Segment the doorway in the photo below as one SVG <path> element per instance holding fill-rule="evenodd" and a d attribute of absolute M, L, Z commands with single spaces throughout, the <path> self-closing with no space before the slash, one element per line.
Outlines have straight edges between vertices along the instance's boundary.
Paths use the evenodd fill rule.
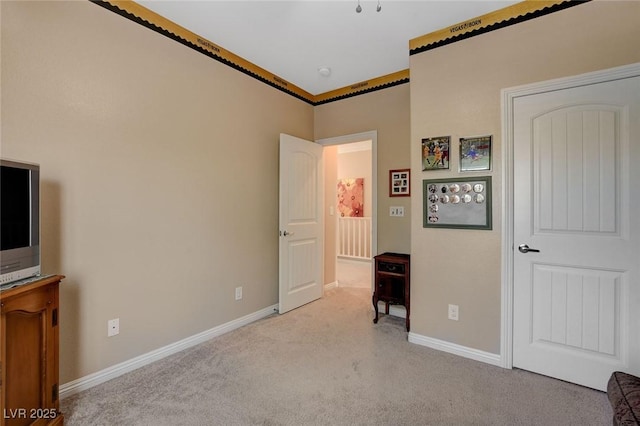
<path fill-rule="evenodd" d="M 325 228 L 324 265 L 325 289 L 340 286 L 349 287 L 372 288 L 372 265 L 371 260 L 377 249 L 377 131 L 370 131 L 361 133 L 319 140 L 315 142 L 324 146 L 325 182 Z M 340 200 L 337 193 L 341 194 Z"/>

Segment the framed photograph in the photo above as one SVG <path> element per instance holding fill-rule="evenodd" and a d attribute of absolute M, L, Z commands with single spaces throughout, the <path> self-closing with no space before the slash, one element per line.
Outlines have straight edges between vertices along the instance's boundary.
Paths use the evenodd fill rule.
<path fill-rule="evenodd" d="M 460 172 L 475 171 L 491 170 L 492 142 L 492 136 L 482 136 L 478 137 L 460 138 L 459 154 L 460 156 Z"/>
<path fill-rule="evenodd" d="M 423 180 L 423 228 L 446 228 L 492 230 L 491 189 L 491 175 L 482 177 L 464 178 L 432 179 Z"/>
<path fill-rule="evenodd" d="M 389 170 L 389 196 L 391 197 L 410 196 L 410 169 L 400 169 L 396 170 Z"/>
<path fill-rule="evenodd" d="M 450 136 L 442 136 L 422 139 L 422 171 L 449 169 Z"/>

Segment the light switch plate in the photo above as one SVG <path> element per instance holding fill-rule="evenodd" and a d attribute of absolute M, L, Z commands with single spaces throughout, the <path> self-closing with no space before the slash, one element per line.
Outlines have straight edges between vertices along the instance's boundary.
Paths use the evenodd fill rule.
<path fill-rule="evenodd" d="M 397 217 L 403 217 L 404 215 L 404 207 L 400 206 L 391 206 L 390 209 L 390 216 Z"/>

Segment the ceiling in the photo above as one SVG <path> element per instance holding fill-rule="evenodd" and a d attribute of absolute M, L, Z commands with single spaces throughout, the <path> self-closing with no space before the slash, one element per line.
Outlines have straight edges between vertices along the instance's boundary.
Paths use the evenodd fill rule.
<path fill-rule="evenodd" d="M 150 0 L 137 2 L 158 14 L 314 95 L 324 93 L 360 82 L 379 77 L 409 68 L 409 40 L 520 2 L 504 0 L 493 1 L 481 0 L 380 0 L 381 12 L 376 11 L 378 1 L 360 1 L 362 12 L 356 14 L 357 0 L 318 0 L 274 1 L 269 0 L 237 1 L 201 0 L 197 1 Z M 331 71 L 329 76 L 321 76 L 318 69 L 327 66 Z"/>

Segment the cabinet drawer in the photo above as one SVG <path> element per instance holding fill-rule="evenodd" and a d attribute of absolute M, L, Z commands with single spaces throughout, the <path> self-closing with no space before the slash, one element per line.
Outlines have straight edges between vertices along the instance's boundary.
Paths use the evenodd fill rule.
<path fill-rule="evenodd" d="M 378 267 L 377 268 L 378 272 L 384 272 L 400 274 L 404 274 L 405 272 L 405 264 L 400 263 L 384 262 L 382 261 L 378 263 Z"/>

